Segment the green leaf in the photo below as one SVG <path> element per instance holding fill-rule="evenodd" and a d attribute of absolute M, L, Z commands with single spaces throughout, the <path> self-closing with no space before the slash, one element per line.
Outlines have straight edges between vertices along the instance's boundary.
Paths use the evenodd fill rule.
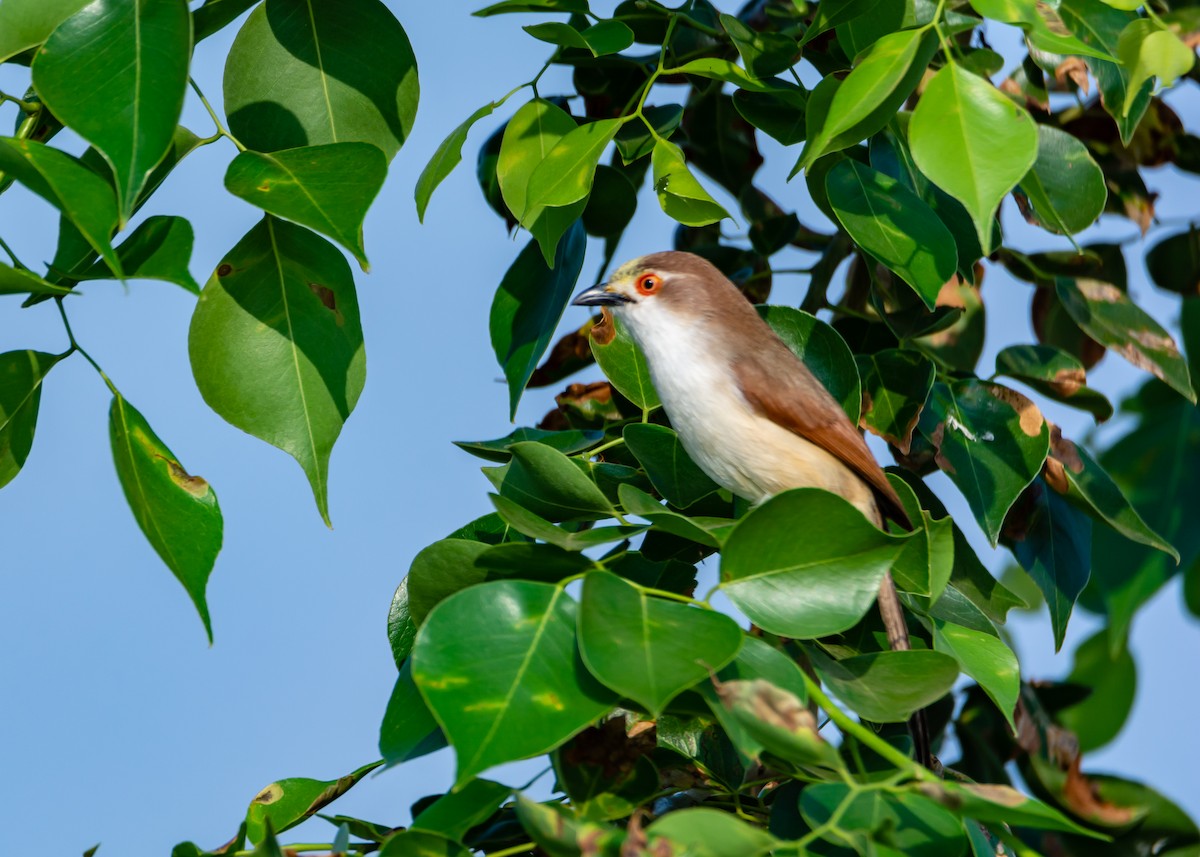
<path fill-rule="evenodd" d="M 877 857 L 945 857 L 962 854 L 965 841 L 960 821 L 945 808 L 924 795 L 864 790 L 853 795 L 843 783 L 819 783 L 805 789 L 801 794 L 800 807 L 804 819 L 814 827 L 834 821 L 839 831 L 857 832 L 861 836 L 876 834 L 889 845 L 874 844 L 870 852 Z"/>
<path fill-rule="evenodd" d="M 568 455 L 573 455 L 598 444 L 604 439 L 603 431 L 587 430 L 548 431 L 534 428 L 518 428 L 503 438 L 486 441 L 454 441 L 455 446 L 488 461 L 507 462 L 511 457 L 510 447 L 518 442 L 531 441 L 542 443 Z"/>
<path fill-rule="evenodd" d="M 697 227 L 715 223 L 730 216 L 699 183 L 688 169 L 682 150 L 673 143 L 661 139 L 656 141 L 652 155 L 653 183 L 660 205 L 666 214 L 684 225 Z"/>
<path fill-rule="evenodd" d="M 954 560 L 953 521 L 944 516 L 937 520 L 922 508 L 913 488 L 898 475 L 892 472 L 888 478 L 899 497 L 911 521 L 915 522 L 917 534 L 906 540 L 902 552 L 893 565 L 891 572 L 897 589 L 920 596 L 931 604 L 939 601 L 952 575 Z"/>
<path fill-rule="evenodd" d="M 582 221 L 588 233 L 593 236 L 617 240 L 629 224 L 636 212 L 638 191 L 628 176 L 619 168 L 601 164 L 597 168 L 592 189 L 582 215 Z"/>
<path fill-rule="evenodd" d="M 402 26 L 381 0 L 359 0 L 352 4 L 313 3 L 308 0 L 268 0 L 250 14 L 230 48 L 224 74 L 224 101 L 229 130 L 248 148 L 262 153 L 339 142 L 361 142 L 375 144 L 391 160 L 409 135 L 416 112 L 419 90 L 416 61 Z"/>
<path fill-rule="evenodd" d="M 915 88 L 937 49 L 937 40 L 931 30 L 905 30 L 888 34 L 877 40 L 851 72 L 838 85 L 828 84 L 822 91 L 823 99 L 814 101 L 807 120 L 808 140 L 800 160 L 802 168 L 807 169 L 822 155 L 848 147 L 875 134 L 889 122 Z"/>
<path fill-rule="evenodd" d="M 565 206 L 586 198 L 591 188 L 596 167 L 603 152 L 615 135 L 623 119 L 600 120 L 576 127 L 561 138 L 531 173 L 526 193 L 526 211 L 521 213 L 521 220 L 526 223 L 528 213 L 544 206 Z"/>
<path fill-rule="evenodd" d="M 1030 171 L 1021 181 L 1020 186 L 1032 207 L 1030 220 L 1056 234 L 1074 234 L 1090 226 L 1104 210 L 1108 193 L 1103 173 L 1082 142 L 1067 132 L 1045 125 L 1038 125 L 1038 157 Z"/>
<path fill-rule="evenodd" d="M 809 649 L 818 674 L 834 695 L 865 719 L 880 723 L 903 722 L 915 712 L 930 705 L 950 691 L 958 675 L 958 667 L 955 659 L 941 652 L 927 650 L 875 652 L 834 661 L 813 649 Z"/>
<path fill-rule="evenodd" d="M 528 12 L 566 12 L 582 14 L 588 11 L 588 0 L 503 0 L 472 13 L 475 17 L 488 17 L 501 14 Z"/>
<path fill-rule="evenodd" d="M 502 803 L 513 795 L 513 789 L 500 783 L 483 779 L 473 779 L 454 791 L 444 795 L 419 813 L 414 819 L 411 828 L 442 834 L 453 840 L 462 840 L 471 828 L 488 820 Z"/>
<path fill-rule="evenodd" d="M 365 357 L 359 313 L 352 275 L 344 257 L 334 246 L 303 227 L 267 216 L 247 233 L 224 258 L 204 288 L 189 327 L 189 355 L 198 387 L 207 404 L 228 422 L 294 456 L 309 479 L 320 514 L 328 525 L 328 465 L 333 446 L 358 399 L 365 381 Z"/>
<path fill-rule="evenodd" d="M 406 661 L 401 667 L 380 726 L 379 751 L 388 767 L 434 752 L 447 746 L 447 741 L 416 687 L 411 674 L 411 661 Z"/>
<path fill-rule="evenodd" d="M 953 236 L 931 208 L 919 197 L 895 179 L 851 159 L 837 163 L 825 178 L 829 202 L 839 221 L 855 242 L 908 283 L 929 309 L 933 309 L 943 285 L 953 277 L 958 267 L 957 251 Z"/>
<path fill-rule="evenodd" d="M 484 581 L 486 577 L 486 570 L 477 566 L 475 561 L 489 546 L 483 542 L 452 538 L 437 541 L 420 551 L 413 560 L 408 577 L 408 610 L 415 625 L 419 627 L 429 612 L 442 600 L 460 590 Z"/>
<path fill-rule="evenodd" d="M 632 485 L 624 484 L 618 488 L 621 505 L 626 513 L 642 518 L 651 522 L 657 530 L 713 548 L 719 548 L 734 523 L 731 519 L 701 517 L 693 518 L 666 508 L 648 494 Z"/>
<path fill-rule="evenodd" d="M 853 355 L 839 333 L 831 326 L 808 312 L 784 306 L 762 305 L 755 307 L 759 314 L 788 347 L 810 370 L 842 406 L 852 422 L 857 423 L 862 401 L 858 375 Z"/>
<path fill-rule="evenodd" d="M 449 134 L 440 144 L 418 178 L 415 188 L 415 198 L 419 220 L 422 224 L 430 200 L 437 187 L 453 170 L 461 160 L 461 152 L 470 130 L 477 121 L 489 115 L 503 103 L 503 99 L 498 102 L 490 102 L 479 108 Z"/>
<path fill-rule="evenodd" d="M 153 169 L 169 151 L 183 106 L 192 44 L 191 17 L 183 0 L 144 0 L 132 4 L 124 0 L 94 0 L 83 14 L 76 14 L 56 28 L 36 55 L 31 68 L 34 88 L 56 117 L 98 149 L 113 169 L 122 228 L 131 215 L 140 192 Z"/>
<path fill-rule="evenodd" d="M 1066 0 L 1055 7 L 1040 6 L 1036 0 L 972 0 L 972 5 L 982 16 L 1001 22 L 1019 25 L 1026 33 L 1028 41 L 1040 51 L 1054 54 L 1083 56 L 1102 59 L 1112 59 L 1115 55 L 1115 45 L 1111 47 L 1085 28 L 1073 26 L 1068 16 L 1072 6 L 1082 5 L 1075 0 Z M 1048 19 L 1048 15 L 1061 16 L 1061 23 L 1055 20 L 1052 25 Z M 1104 8 L 1097 0 L 1087 0 L 1088 5 Z M 1096 14 L 1089 8 L 1085 15 L 1091 19 Z M 1062 22 L 1074 33 L 1065 31 Z"/>
<path fill-rule="evenodd" d="M 783 81 L 775 81 L 779 88 L 770 92 L 755 92 L 739 89 L 733 93 L 733 105 L 743 119 L 784 145 L 790 146 L 806 140 L 806 120 L 805 116 L 808 97 L 803 89 L 794 85 L 789 86 Z"/>
<path fill-rule="evenodd" d="M 576 605 L 558 586 L 520 581 L 496 581 L 459 592 L 438 605 L 420 630 L 413 655 L 413 678 L 456 751 L 458 784 L 493 765 L 548 752 L 611 708 L 613 697 L 586 671 L 575 645 Z"/>
<path fill-rule="evenodd" d="M 575 532 L 557 526 L 505 497 L 492 494 L 491 500 L 501 518 L 516 531 L 532 539 L 538 539 L 568 551 L 579 551 L 606 544 L 623 541 L 639 534 L 648 528 L 640 526 L 593 527 Z"/>
<path fill-rule="evenodd" d="M 1037 585 L 1045 597 L 1054 633 L 1056 651 L 1061 648 L 1074 603 L 1088 582 L 1091 565 L 1091 520 L 1038 478 L 1029 486 L 1024 497 L 1012 510 L 1017 520 L 1005 524 L 1011 534 L 1013 554 Z"/>
<path fill-rule="evenodd" d="M 721 563 L 721 587 L 732 602 L 756 624 L 771 633 L 800 638 L 816 638 L 845 631 L 857 623 L 873 605 L 883 576 L 900 552 L 905 539 L 879 531 L 858 510 L 842 498 L 819 489 L 805 488 L 779 493 L 741 518 L 726 541 Z"/>
<path fill-rule="evenodd" d="M 631 46 L 634 40 L 634 33 L 626 24 L 617 20 L 604 20 L 581 31 L 569 24 L 558 22 L 549 22 L 526 26 L 522 28 L 536 39 L 563 47 L 587 50 L 594 56 L 601 56 L 620 52 Z"/>
<path fill-rule="evenodd" d="M 820 34 L 840 25 L 874 12 L 877 6 L 881 5 L 880 0 L 824 0 L 818 6 L 811 25 L 805 32 L 802 43 L 807 43 Z"/>
<path fill-rule="evenodd" d="M 1151 78 L 1156 77 L 1163 88 L 1171 87 L 1178 78 L 1188 73 L 1196 62 L 1194 49 L 1186 45 L 1177 35 L 1151 19 L 1139 18 L 1130 22 L 1120 34 L 1117 49 L 1117 55 L 1123 67 L 1129 71 L 1130 77 L 1122 112 L 1127 117 L 1133 110 L 1137 94 L 1143 84 Z"/>
<path fill-rule="evenodd" d="M 624 164 L 628 165 L 637 160 L 651 153 L 657 137 L 670 138 L 677 129 L 682 119 L 684 108 L 677 104 L 656 106 L 647 106 L 643 108 L 643 121 L 626 123 L 618 132 L 614 140 L 616 148 Z M 650 126 L 654 129 L 655 134 L 651 133 Z"/>
<path fill-rule="evenodd" d="M 730 83 L 741 89 L 756 92 L 774 92 L 778 90 L 777 84 L 769 80 L 760 80 L 753 77 L 740 67 L 728 60 L 715 58 L 702 58 L 689 61 L 681 66 L 668 70 L 666 74 L 687 74 Z"/>
<path fill-rule="evenodd" d="M 70 289 L 50 283 L 28 270 L 15 268 L 0 263 L 0 295 L 44 295 L 51 296 L 72 294 Z"/>
<path fill-rule="evenodd" d="M 16 55 L 42 44 L 59 25 L 88 4 L 90 0 L 5 0 L 0 5 L 0 64 Z"/>
<path fill-rule="evenodd" d="M 1022 491 L 1038 474 L 1049 450 L 1049 432 L 1044 419 L 1034 404 L 1019 393 L 997 385 L 974 380 L 962 380 L 951 385 L 935 384 L 929 407 L 937 427 L 925 436 L 937 448 L 938 464 L 965 496 L 977 520 L 992 544 L 996 544 L 1006 514 Z"/>
<path fill-rule="evenodd" d="M 553 336 L 556 327 L 570 299 L 582 267 L 586 246 L 586 236 L 582 226 L 576 225 L 569 230 L 565 241 L 559 243 L 553 268 L 547 267 L 534 241 L 529 242 L 506 272 L 493 300 L 489 321 L 492 346 L 508 382 L 510 413 L 513 417 L 525 388 Z"/>
<path fill-rule="evenodd" d="M 1172 557 L 1177 564 L 1180 560 L 1179 552 L 1144 521 L 1112 478 L 1086 450 L 1071 443 L 1057 438 L 1052 442 L 1051 457 L 1061 464 L 1068 488 L 1068 497 L 1095 514 L 1128 539 L 1154 548 Z"/>
<path fill-rule="evenodd" d="M 996 356 L 995 374 L 1008 376 L 1021 381 L 1051 399 L 1091 412 L 1099 422 L 1105 420 L 1113 415 L 1113 406 L 1103 394 L 1086 386 L 1086 373 L 1083 364 L 1073 356 L 1050 345 L 1014 345 L 1002 349 Z"/>
<path fill-rule="evenodd" d="M 640 349 L 628 334 L 621 323 L 614 317 L 611 322 L 615 332 L 613 337 L 603 344 L 594 336 L 589 337 L 591 351 L 600 369 L 616 389 L 636 406 L 646 411 L 659 407 L 661 403 L 653 386 L 646 360 Z"/>
<path fill-rule="evenodd" d="M 745 23 L 732 15 L 721 14 L 719 18 L 720 24 L 732 41 L 750 74 L 755 78 L 768 78 L 789 69 L 799 59 L 799 49 L 794 38 L 781 33 L 753 30 Z"/>
<path fill-rule="evenodd" d="M 1197 400 L 1186 361 L 1171 335 L 1152 318 L 1129 299 L 1127 293 L 1110 284 L 1088 279 L 1057 278 L 1055 282 L 1056 293 L 1070 317 L 1094 340 L 1119 354 L 1131 363 L 1161 379 L 1194 404 Z"/>
<path fill-rule="evenodd" d="M 126 279 L 152 279 L 175 283 L 194 295 L 200 293 L 200 287 L 192 276 L 189 267 L 194 241 L 193 229 L 189 221 L 181 217 L 156 215 L 146 219 L 115 249 Z M 101 260 L 97 260 L 90 268 L 82 273 L 72 275 L 72 279 L 111 279 L 117 275 Z"/>
<path fill-rule="evenodd" d="M 585 576 L 579 611 L 578 630 L 581 655 L 590 672 L 607 687 L 645 707 L 656 718 L 676 695 L 725 665 L 735 657 L 745 635 L 736 623 L 724 614 L 650 596 L 610 572 L 595 571 Z"/>
<path fill-rule="evenodd" d="M 0 170 L 13 176 L 27 188 L 50 203 L 69 219 L 86 241 L 108 264 L 120 277 L 121 266 L 109 240 L 118 223 L 118 210 L 112 187 L 102 178 L 73 157 L 63 152 L 33 141 L 0 137 Z"/>
<path fill-rule="evenodd" d="M 398 669 L 402 668 L 410 654 L 416 631 L 416 624 L 412 618 L 409 602 L 407 577 L 400 582 L 395 591 L 388 613 L 388 637 L 394 660 Z"/>
<path fill-rule="evenodd" d="M 594 520 L 611 516 L 613 512 L 611 504 L 595 483 L 567 456 L 540 443 L 522 442 L 511 446 L 512 460 L 500 486 L 500 493 L 538 515 L 549 520 Z"/>
<path fill-rule="evenodd" d="M 551 102 L 543 99 L 533 99 L 518 109 L 505 127 L 496 168 L 497 176 L 505 206 L 519 219 L 531 224 L 537 221 L 541 211 L 527 211 L 527 193 L 530 177 L 560 140 L 578 126 L 567 112 Z"/>
<path fill-rule="evenodd" d="M 999 92 L 986 80 L 951 63 L 944 67 L 929 81 L 910 121 L 910 140 L 913 157 L 919 169 L 937 185 L 963 204 L 974 222 L 979 240 L 985 250 L 991 250 L 992 222 L 1001 200 L 1029 171 L 1037 158 L 1038 136 L 1034 122 L 1026 111 Z"/>
<path fill-rule="evenodd" d="M 0 489 L 11 482 L 20 471 L 32 447 L 44 378 L 62 357 L 36 351 L 21 351 L 11 351 L 0 354 Z"/>
<path fill-rule="evenodd" d="M 1154 87 L 1153 80 L 1145 80 L 1138 89 L 1131 89 L 1130 71 L 1116 63 L 1099 60 L 1089 60 L 1088 65 L 1096 79 L 1104 109 L 1112 116 L 1124 145 L 1129 145 L 1150 104 Z M 1130 103 L 1129 111 L 1125 112 L 1126 101 Z"/>
<path fill-rule="evenodd" d="M 1200 295 L 1200 231 L 1193 224 L 1187 231 L 1171 235 L 1157 242 L 1147 253 L 1145 259 L 1147 268 L 1154 284 L 1163 289 L 1187 296 Z"/>
<path fill-rule="evenodd" d="M 933 649 L 951 655 L 958 663 L 963 672 L 976 681 L 992 700 L 1015 732 L 1014 714 L 1020 691 L 1020 672 L 1016 654 L 996 634 L 983 632 L 939 619 L 933 619 Z"/>
<path fill-rule="evenodd" d="M 649 424 L 630 424 L 625 427 L 623 434 L 626 444 L 642 466 L 654 487 L 669 503 L 679 508 L 687 508 L 700 499 L 718 490 L 718 486 L 689 457 L 677 434 L 668 427 Z"/>
<path fill-rule="evenodd" d="M 859 424 L 898 448 L 904 455 L 909 453 L 913 432 L 930 393 L 935 377 L 935 367 L 928 358 L 916 351 L 907 349 L 883 349 L 872 354 L 855 356 L 863 388 L 863 411 Z"/>
<path fill-rule="evenodd" d="M 378 857 L 471 857 L 472 852 L 466 847 L 439 834 L 421 830 L 402 830 L 389 837 L 378 852 Z"/>
<path fill-rule="evenodd" d="M 203 4 L 192 12 L 194 36 L 194 41 L 197 43 L 222 29 L 261 0 L 205 0 Z"/>
<path fill-rule="evenodd" d="M 740 820 L 730 813 L 706 807 L 692 807 L 671 812 L 655 820 L 645 831 L 649 837 L 663 837 L 674 845 L 681 846 L 684 852 L 695 857 L 725 857 L 732 854 L 741 857 L 754 857 L 765 854 L 777 844 L 777 840 L 764 830 Z"/>
<path fill-rule="evenodd" d="M 924 783 L 911 787 L 938 801 L 957 814 L 989 824 L 1006 824 L 1023 827 L 1064 831 L 1099 838 L 1104 836 L 1077 824 L 1057 810 L 1006 785 L 966 783 L 944 780 L 934 784 Z"/>
<path fill-rule="evenodd" d="M 1088 688 L 1090 693 L 1083 701 L 1056 713 L 1056 720 L 1077 735 L 1081 752 L 1091 752 L 1109 744 L 1121 732 L 1133 707 L 1137 688 L 1136 664 L 1123 642 L 1113 651 L 1108 630 L 1102 629 L 1075 649 L 1073 667 L 1065 682 Z"/>
<path fill-rule="evenodd" d="M 221 547 L 223 530 L 223 520 L 215 493 L 203 478 L 189 474 L 166 445 L 158 438 L 140 413 L 119 395 L 115 395 L 110 408 L 109 431 L 116 470 L 128 504 L 144 535 L 190 596 L 204 624 L 210 643 L 213 637 L 205 593 L 207 582 Z"/>
<path fill-rule="evenodd" d="M 295 826 L 315 814 L 318 810 L 331 803 L 355 785 L 370 772 L 382 765 L 382 760 L 363 766 L 337 780 L 323 781 L 307 778 L 287 778 L 272 783 L 260 791 L 251 802 L 246 815 L 246 832 L 250 841 L 261 842 L 269 830 L 282 832 Z"/>
<path fill-rule="evenodd" d="M 364 143 L 336 143 L 281 151 L 272 154 L 243 151 L 231 162 L 225 176 L 225 187 L 233 194 L 273 215 L 304 225 L 331 238 L 353 253 L 365 271 L 368 267 L 363 242 L 363 222 L 371 203 L 382 186 L 387 174 L 387 160 L 376 146 Z"/>

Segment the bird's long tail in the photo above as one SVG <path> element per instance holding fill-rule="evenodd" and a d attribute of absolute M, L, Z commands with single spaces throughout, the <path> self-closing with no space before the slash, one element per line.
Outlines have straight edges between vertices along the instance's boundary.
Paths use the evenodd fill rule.
<path fill-rule="evenodd" d="M 894 651 L 908 651 L 911 647 L 907 627 L 899 597 L 890 573 L 885 573 L 879 589 L 878 604 L 890 647 Z M 915 712 L 907 722 L 914 745 L 914 756 L 919 763 L 927 767 L 933 768 L 934 762 L 927 718 L 923 709 Z"/>

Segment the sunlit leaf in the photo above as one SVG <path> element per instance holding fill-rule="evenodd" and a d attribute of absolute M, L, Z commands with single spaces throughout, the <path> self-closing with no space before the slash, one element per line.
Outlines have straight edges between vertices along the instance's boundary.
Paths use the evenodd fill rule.
<path fill-rule="evenodd" d="M 717 222 L 729 216 L 722 206 L 702 187 L 689 170 L 682 150 L 674 144 L 664 140 L 658 140 L 655 144 L 652 156 L 654 189 L 664 212 L 677 221 L 688 226 L 698 227 Z"/>
<path fill-rule="evenodd" d="M 945 653 L 929 650 L 875 652 L 835 661 L 810 649 L 818 673 L 834 695 L 865 719 L 877 722 L 904 722 L 916 711 L 929 705 L 950 691 L 959 672 L 957 662 Z"/>
<path fill-rule="evenodd" d="M 4 62 L 19 53 L 42 44 L 51 33 L 65 20 L 87 5 L 91 0 L 5 0 L 0 6 L 0 62 Z"/>
<path fill-rule="evenodd" d="M 251 802 L 246 815 L 247 835 L 251 841 L 261 841 L 269 829 L 281 832 L 297 825 L 346 792 L 373 770 L 382 765 L 382 760 L 363 766 L 337 780 L 323 781 L 307 778 L 287 778 L 272 783 L 260 791 Z"/>
<path fill-rule="evenodd" d="M 1014 730 L 1014 714 L 1020 691 L 1020 672 L 1016 654 L 998 636 L 945 621 L 935 619 L 933 626 L 934 649 L 950 655 L 957 661 L 961 670 L 975 680 L 989 696 Z"/>

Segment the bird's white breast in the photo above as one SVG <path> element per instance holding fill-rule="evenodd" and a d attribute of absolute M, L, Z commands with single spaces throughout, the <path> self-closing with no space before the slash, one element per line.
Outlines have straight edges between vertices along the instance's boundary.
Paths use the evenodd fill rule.
<path fill-rule="evenodd" d="M 874 499 L 869 488 L 835 456 L 813 443 L 754 411 L 738 387 L 726 348 L 713 338 L 720 334 L 707 324 L 685 325 L 668 315 L 669 309 L 647 301 L 636 307 L 637 320 L 626 325 L 646 356 L 655 389 L 687 453 L 716 483 L 755 504 L 778 492 L 797 487 L 821 487 L 843 496 L 871 517 L 876 516 Z"/>

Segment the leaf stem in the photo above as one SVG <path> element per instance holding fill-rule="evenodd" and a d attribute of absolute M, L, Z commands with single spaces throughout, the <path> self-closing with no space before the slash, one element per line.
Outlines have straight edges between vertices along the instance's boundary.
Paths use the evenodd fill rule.
<path fill-rule="evenodd" d="M 602 453 L 610 449 L 624 444 L 625 442 L 624 437 L 618 437 L 595 448 L 587 451 L 587 457 L 590 458 Z"/>
<path fill-rule="evenodd" d="M 19 269 L 29 270 L 18 258 L 8 244 L 0 237 L 0 247 L 10 258 L 14 266 Z"/>
<path fill-rule="evenodd" d="M 507 857 L 532 851 L 537 845 L 532 842 L 527 842 L 497 851 L 486 853 L 486 857 Z"/>
<path fill-rule="evenodd" d="M 201 144 L 211 142 L 220 137 L 224 137 L 230 140 L 240 152 L 247 151 L 246 147 L 224 127 L 217 114 L 193 77 L 189 76 L 189 84 L 195 92 L 211 118 L 217 130 L 216 134 L 211 137 L 202 139 Z"/>
<path fill-rule="evenodd" d="M 114 396 L 121 397 L 121 394 L 94 358 L 84 349 L 78 343 L 75 337 L 63 305 L 62 297 L 56 297 L 55 301 L 71 346 L 63 356 L 76 352 L 80 353 L 99 375 Z"/>
<path fill-rule="evenodd" d="M 39 113 L 42 108 L 40 103 L 24 100 L 0 91 L 0 104 L 6 102 L 10 102 L 14 104 L 23 112 L 29 114 Z"/>

